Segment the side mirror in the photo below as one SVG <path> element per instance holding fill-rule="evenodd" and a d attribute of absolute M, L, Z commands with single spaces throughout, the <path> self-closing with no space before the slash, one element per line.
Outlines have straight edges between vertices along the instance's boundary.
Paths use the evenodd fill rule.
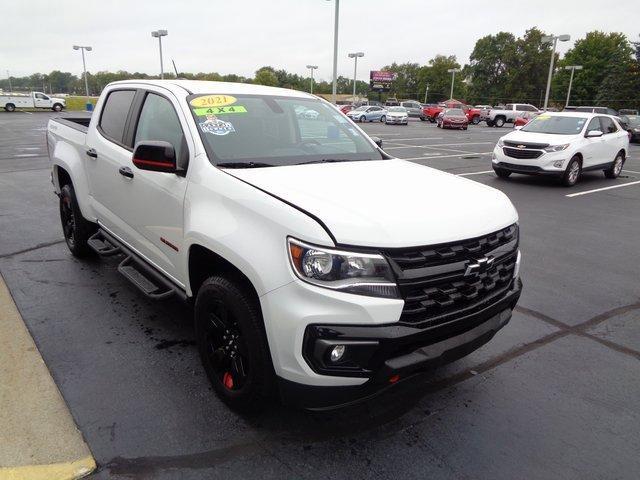
<path fill-rule="evenodd" d="M 141 141 L 136 144 L 133 155 L 133 163 L 138 169 L 168 173 L 177 173 L 176 153 L 173 145 L 165 141 Z"/>
<path fill-rule="evenodd" d="M 603 132 L 599 130 L 591 130 L 584 136 L 587 138 L 595 138 L 603 136 Z"/>
<path fill-rule="evenodd" d="M 378 137 L 373 136 L 371 137 L 370 137 L 378 147 L 382 149 L 383 145 L 383 143 L 382 139 Z"/>

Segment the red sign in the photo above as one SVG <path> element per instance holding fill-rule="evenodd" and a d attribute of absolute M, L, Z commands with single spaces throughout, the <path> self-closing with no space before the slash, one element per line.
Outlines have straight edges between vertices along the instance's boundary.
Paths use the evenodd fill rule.
<path fill-rule="evenodd" d="M 386 71 L 370 71 L 370 79 L 372 82 L 389 83 L 395 81 L 397 77 L 397 73 Z"/>

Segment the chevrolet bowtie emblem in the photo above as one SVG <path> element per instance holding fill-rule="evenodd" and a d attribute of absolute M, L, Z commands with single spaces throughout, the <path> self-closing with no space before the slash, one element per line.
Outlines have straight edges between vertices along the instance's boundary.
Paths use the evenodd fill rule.
<path fill-rule="evenodd" d="M 486 257 L 476 260 L 470 261 L 466 268 L 464 276 L 466 277 L 471 276 L 475 276 L 481 273 L 487 271 L 491 267 L 494 262 L 494 257 Z"/>
<path fill-rule="evenodd" d="M 516 148 L 520 149 L 524 149 L 527 147 L 524 145 L 517 145 L 517 146 Z"/>

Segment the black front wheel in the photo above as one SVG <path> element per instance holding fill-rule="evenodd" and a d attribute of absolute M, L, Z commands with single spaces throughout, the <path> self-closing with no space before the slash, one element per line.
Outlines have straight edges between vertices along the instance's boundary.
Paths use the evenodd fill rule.
<path fill-rule="evenodd" d="M 231 408 L 241 411 L 255 411 L 264 408 L 273 394 L 274 374 L 257 299 L 239 282 L 220 276 L 214 276 L 207 279 L 199 289 L 195 305 L 195 331 L 199 351 L 206 373 L 218 396 Z"/>
<path fill-rule="evenodd" d="M 97 231 L 97 226 L 93 223 L 88 221 L 83 217 L 77 202 L 75 192 L 72 185 L 64 185 L 61 189 L 59 200 L 59 206 L 61 222 L 65 241 L 72 254 L 77 257 L 85 257 L 89 255 L 93 252 L 88 245 L 88 239 Z"/>
<path fill-rule="evenodd" d="M 614 179 L 618 177 L 622 171 L 624 163 L 624 156 L 621 151 L 617 155 L 613 163 L 610 168 L 604 170 L 605 177 L 609 179 Z"/>
<path fill-rule="evenodd" d="M 494 167 L 494 171 L 498 177 L 504 179 L 508 178 L 511 174 L 512 172 L 510 171 Z"/>

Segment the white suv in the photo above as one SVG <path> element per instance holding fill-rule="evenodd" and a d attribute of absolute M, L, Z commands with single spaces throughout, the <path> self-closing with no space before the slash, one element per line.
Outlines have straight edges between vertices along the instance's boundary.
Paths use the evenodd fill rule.
<path fill-rule="evenodd" d="M 112 83 L 104 89 L 91 120 L 67 117 L 50 121 L 47 134 L 55 190 L 60 198 L 60 213 L 65 240 L 73 255 L 122 255 L 118 270 L 148 297 L 160 300 L 173 296 L 194 303 L 195 333 L 204 367 L 217 393 L 226 403 L 241 409 L 259 408 L 276 391 L 287 402 L 309 407 L 328 407 L 367 397 L 436 365 L 459 358 L 485 343 L 508 322 L 521 290 L 518 215 L 505 194 L 481 184 L 387 155 L 374 140 L 327 102 L 308 93 L 255 85 L 213 82 L 132 80 Z"/>
<path fill-rule="evenodd" d="M 562 112 L 541 114 L 523 127 L 506 135 L 500 139 L 494 149 L 492 157 L 493 169 L 499 177 L 506 178 L 515 173 L 534 175 L 548 175 L 560 177 L 565 185 L 574 186 L 583 171 L 602 170 L 607 178 L 617 178 L 621 171 L 629 149 L 629 135 L 617 122 L 615 118 L 608 115 L 585 113 Z"/>

